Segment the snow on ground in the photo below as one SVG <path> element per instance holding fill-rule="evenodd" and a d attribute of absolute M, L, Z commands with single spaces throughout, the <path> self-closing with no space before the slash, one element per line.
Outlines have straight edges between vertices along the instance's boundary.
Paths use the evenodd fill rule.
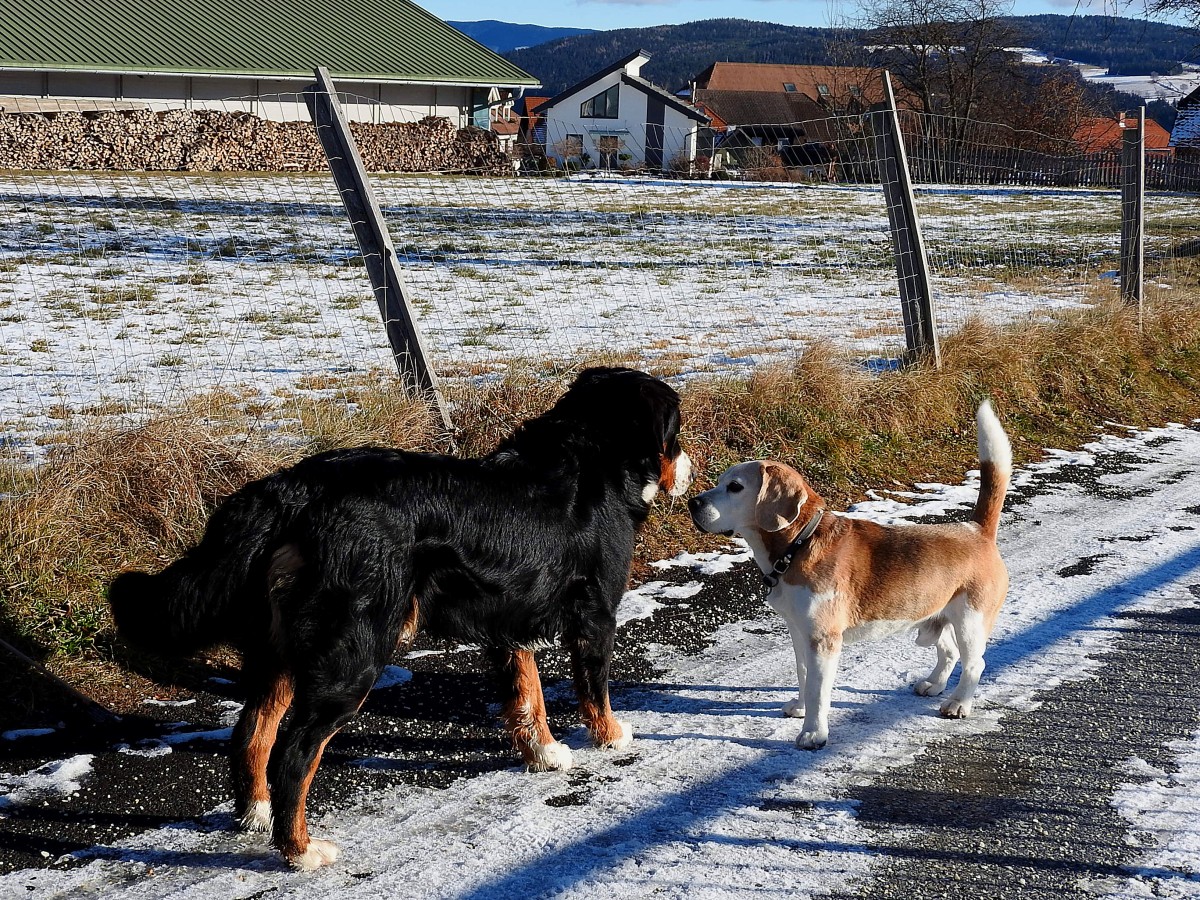
<path fill-rule="evenodd" d="M 227 805 L 209 819 L 158 829 L 82 854 L 91 861 L 77 869 L 14 873 L 0 879 L 0 889 L 23 897 L 104 896 L 209 900 L 213 897 L 448 898 L 477 900 L 522 896 L 715 898 L 820 894 L 845 887 L 847 877 L 869 874 L 873 860 L 845 790 L 911 759 L 930 742 L 997 728 L 1006 710 L 1029 708 L 1036 691 L 1088 675 L 1089 656 L 1113 637 L 1110 615 L 1120 610 L 1176 608 L 1196 603 L 1185 587 L 1200 579 L 1200 530 L 1191 525 L 1200 509 L 1200 431 L 1177 425 L 1097 440 L 1081 453 L 1059 453 L 1020 472 L 1017 482 L 1040 488 L 1003 517 L 999 541 L 1013 584 L 989 647 L 976 715 L 965 722 L 937 717 L 937 699 L 915 696 L 910 688 L 932 665 L 931 653 L 902 638 L 846 647 L 833 696 L 830 746 L 814 754 L 793 749 L 799 723 L 779 713 L 795 690 L 794 655 L 783 629 L 750 622 L 723 626 L 710 649 L 693 656 L 661 647 L 662 683 L 633 686 L 614 697 L 618 715 L 631 722 L 636 741 L 630 752 L 612 754 L 588 748 L 582 728 L 565 736 L 577 759 L 574 772 L 528 775 L 514 768 L 457 781 L 445 790 L 400 787 L 360 796 L 353 808 L 333 810 L 313 824 L 315 833 L 342 845 L 342 861 L 312 876 L 289 872 L 256 837 L 231 832 Z M 1200 877 L 1194 815 L 1200 741 L 1182 748 L 1181 769 L 1113 798 L 1148 839 L 1147 865 L 1168 866 L 1182 874 L 1159 890 Z M 854 512 L 879 518 L 904 518 L 971 503 L 970 487 L 928 485 L 920 496 L 879 496 Z M 1116 452 L 1137 457 L 1122 474 L 1099 474 L 1092 489 L 1054 478 L 1064 464 L 1097 465 Z M 702 577 L 728 564 L 717 554 L 666 560 L 660 568 L 688 566 Z M 547 803 L 575 786 L 582 771 L 592 794 L 583 805 Z M 1102 888 L 1130 897 L 1147 883 L 1133 872 L 1129 881 Z M 704 603 L 703 588 L 689 600 Z"/>
<path fill-rule="evenodd" d="M 786 357 L 815 340 L 827 339 L 857 354 L 893 358 L 903 349 L 903 329 L 884 204 L 877 186 L 665 183 L 603 180 L 380 177 L 374 180 L 435 366 L 446 376 L 498 371 L 514 359 L 575 360 L 588 353 L 615 352 L 682 371 L 738 368 Z M 367 278 L 332 185 L 322 176 L 97 175 L 53 173 L 0 178 L 0 366 L 0 443 L 24 452 L 74 414 L 136 415 L 213 390 L 229 391 L 231 404 L 281 406 L 296 392 L 327 397 L 343 382 L 394 370 Z M 1119 237 L 1119 197 L 1114 191 L 923 186 L 917 195 L 935 278 L 935 300 L 940 326 L 951 330 L 971 315 L 1004 322 L 1090 302 L 1104 272 L 1114 269 Z M 1196 222 L 1200 199 L 1175 196 L 1147 200 L 1150 245 Z"/>
<path fill-rule="evenodd" d="M 69 759 L 47 763 L 31 771 L 18 776 L 0 775 L 0 814 L 7 808 L 34 804 L 43 796 L 50 793 L 70 794 L 78 789 L 80 781 L 90 773 L 93 756 L 84 754 L 75 756 Z"/>
<path fill-rule="evenodd" d="M 1097 893 L 1105 896 L 1185 897 L 1200 897 L 1200 871 L 1196 862 L 1200 859 L 1200 730 L 1188 740 L 1173 742 L 1172 747 L 1177 753 L 1178 771 L 1169 773 L 1158 770 L 1139 760 L 1130 760 L 1126 766 L 1142 780 L 1122 788 L 1113 799 L 1113 803 L 1134 828 L 1134 839 L 1148 849 L 1128 884 L 1093 885 Z M 1181 877 L 1163 880 L 1162 871 L 1177 872 Z"/>

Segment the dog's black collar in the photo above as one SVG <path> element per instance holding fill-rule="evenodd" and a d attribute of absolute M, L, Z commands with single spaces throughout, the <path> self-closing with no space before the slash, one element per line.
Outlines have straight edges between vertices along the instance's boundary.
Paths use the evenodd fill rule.
<path fill-rule="evenodd" d="M 823 517 L 825 510 L 822 506 L 817 511 L 812 518 L 801 530 L 785 551 L 775 562 L 770 573 L 763 574 L 762 578 L 769 590 L 774 588 L 789 567 L 794 557 L 815 532 Z"/>

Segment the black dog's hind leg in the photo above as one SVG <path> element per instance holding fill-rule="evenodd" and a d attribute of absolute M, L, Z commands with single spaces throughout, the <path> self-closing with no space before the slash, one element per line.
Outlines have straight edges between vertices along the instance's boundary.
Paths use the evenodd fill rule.
<path fill-rule="evenodd" d="M 615 618 L 603 624 L 589 623 L 587 634 L 568 635 L 564 641 L 569 649 L 581 717 L 588 729 L 594 745 L 601 748 L 624 749 L 631 743 L 631 731 L 627 724 L 619 721 L 613 716 L 609 699 L 609 673 L 615 637 Z"/>
<path fill-rule="evenodd" d="M 280 723 L 292 701 L 293 691 L 292 680 L 280 661 L 273 656 L 268 664 L 246 653 L 243 663 L 242 678 L 248 692 L 246 703 L 233 733 L 232 767 L 235 801 L 235 813 L 244 829 L 252 831 L 270 831 L 272 818 L 267 773 L 268 761 L 275 743 Z"/>
<path fill-rule="evenodd" d="M 555 741 L 548 725 L 540 677 L 533 653 L 527 650 L 508 650 L 493 648 L 488 653 L 497 671 L 498 683 L 502 704 L 501 715 L 515 747 L 524 760 L 529 771 L 565 770 L 571 768 L 573 760 L 569 748 Z"/>

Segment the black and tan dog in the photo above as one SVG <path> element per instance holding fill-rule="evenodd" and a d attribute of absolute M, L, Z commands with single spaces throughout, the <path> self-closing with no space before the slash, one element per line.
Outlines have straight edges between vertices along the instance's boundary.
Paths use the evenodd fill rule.
<path fill-rule="evenodd" d="M 242 488 L 215 511 L 199 544 L 159 574 L 125 573 L 114 581 L 108 595 L 121 636 L 152 651 L 185 653 L 226 641 L 241 651 L 248 699 L 235 731 L 232 766 L 238 815 L 248 829 L 272 829 L 274 842 L 291 865 L 308 871 L 336 860 L 336 845 L 308 837 L 305 800 L 326 743 L 358 710 L 395 648 L 422 630 L 483 647 L 501 673 L 504 720 L 530 770 L 570 768 L 571 751 L 551 736 L 532 648 L 560 639 L 570 652 L 582 718 L 596 746 L 622 748 L 630 743 L 630 728 L 612 716 L 608 680 L 616 623 L 615 613 L 629 576 L 636 533 L 660 487 L 678 497 L 690 484 L 690 461 L 679 445 L 679 398 L 672 388 L 647 374 L 628 369 L 600 368 L 583 371 L 552 410 L 524 424 L 489 456 L 471 460 L 369 447 L 321 454 Z M 275 739 L 288 707 L 291 720 Z"/>

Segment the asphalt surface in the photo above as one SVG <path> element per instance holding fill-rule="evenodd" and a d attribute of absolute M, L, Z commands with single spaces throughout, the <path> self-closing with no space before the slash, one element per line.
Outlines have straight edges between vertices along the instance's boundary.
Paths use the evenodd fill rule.
<path fill-rule="evenodd" d="M 936 742 L 911 764 L 891 770 L 850 795 L 882 861 L 869 880 L 846 885 L 840 897 L 917 899 L 953 895 L 1035 898 L 1080 895 L 1085 880 L 1124 876 L 1140 849 L 1110 801 L 1116 786 L 1138 780 L 1119 765 L 1134 755 L 1167 772 L 1175 768 L 1169 742 L 1195 732 L 1200 720 L 1200 592 L 1197 583 L 1173 612 L 1118 617 L 1119 635 L 1087 678 L 1041 693 L 1035 710 L 1007 712 L 994 732 Z M 178 743 L 168 755 L 134 755 L 180 729 L 191 732 L 229 727 L 239 692 L 228 671 L 216 671 L 196 690 L 194 706 L 149 708 L 144 718 L 127 718 L 111 729 L 65 730 L 43 737 L 0 742 L 0 772 L 16 773 L 81 753 L 94 754 L 93 773 L 76 793 L 0 814 L 0 871 L 82 865 L 75 853 L 174 821 L 193 820 L 203 829 L 230 829 L 229 815 L 207 813 L 230 799 L 225 740 Z M 400 783 L 437 787 L 517 763 L 497 720 L 493 686 L 480 654 L 425 641 L 415 648 L 444 652 L 396 661 L 415 674 L 403 687 L 374 691 L 360 714 L 330 745 L 309 797 L 311 815 L 353 804 L 356 795 Z M 718 626 L 733 622 L 775 630 L 779 623 L 762 602 L 756 571 L 749 565 L 709 579 L 701 602 L 666 601 L 653 617 L 623 625 L 613 666 L 614 707 L 622 708 L 621 689 L 659 679 L 663 674 L 653 666 L 654 644 L 701 654 Z M 538 655 L 553 730 L 560 735 L 577 726 L 564 655 L 549 650 Z M 1101 496 L 1120 499 L 1124 490 L 1100 479 L 1137 461 L 1115 453 L 1096 466 L 1065 466 L 1051 480 L 1076 483 Z M 547 802 L 560 805 L 586 803 L 589 791 L 586 773 L 572 773 L 568 790 Z M 1085 574 L 1103 552 L 1064 565 L 1058 575 Z M 1044 491 L 1052 481 L 1041 479 L 1036 488 L 1010 494 L 1009 507 L 1019 509 L 1033 490 Z M 679 568 L 655 577 L 690 582 L 694 574 Z M 1200 507 L 1193 522 L 1180 522 L 1176 528 L 1200 528 Z"/>

